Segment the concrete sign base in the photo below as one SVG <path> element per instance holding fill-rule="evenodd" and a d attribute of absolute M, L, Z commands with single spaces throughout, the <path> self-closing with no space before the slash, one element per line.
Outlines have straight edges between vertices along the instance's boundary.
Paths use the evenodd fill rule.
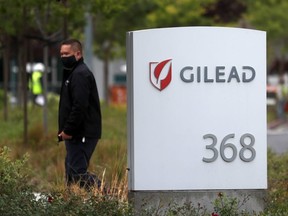
<path fill-rule="evenodd" d="M 257 214 L 263 211 L 265 207 L 265 202 L 267 194 L 265 190 L 205 190 L 201 191 L 155 191 L 151 192 L 137 191 L 129 191 L 129 199 L 133 206 L 136 212 L 153 211 L 149 213 L 157 212 L 157 215 L 167 215 L 167 211 L 173 207 L 183 207 L 184 211 L 189 209 L 185 209 L 184 205 L 192 206 L 196 209 L 203 207 L 202 210 L 206 210 L 207 213 L 211 213 L 215 212 L 214 206 L 213 202 L 221 196 L 231 199 L 236 198 L 239 202 L 238 207 L 239 207 L 238 211 L 239 213 L 242 209 L 248 213 L 255 213 Z"/>

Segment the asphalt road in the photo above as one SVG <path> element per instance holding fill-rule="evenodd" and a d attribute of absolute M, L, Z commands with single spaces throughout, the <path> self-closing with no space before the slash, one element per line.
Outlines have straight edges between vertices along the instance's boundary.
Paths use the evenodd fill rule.
<path fill-rule="evenodd" d="M 279 154 L 286 153 L 288 152 L 288 122 L 284 123 L 272 128 L 268 128 L 267 133 L 267 146 L 274 152 Z"/>

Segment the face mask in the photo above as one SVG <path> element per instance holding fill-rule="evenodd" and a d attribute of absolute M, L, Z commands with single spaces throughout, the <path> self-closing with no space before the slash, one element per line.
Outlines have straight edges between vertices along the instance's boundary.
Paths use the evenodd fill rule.
<path fill-rule="evenodd" d="M 64 69 L 70 70 L 73 69 L 73 68 L 77 62 L 77 61 L 74 55 L 70 55 L 72 56 L 62 57 L 61 58 L 61 59 Z"/>

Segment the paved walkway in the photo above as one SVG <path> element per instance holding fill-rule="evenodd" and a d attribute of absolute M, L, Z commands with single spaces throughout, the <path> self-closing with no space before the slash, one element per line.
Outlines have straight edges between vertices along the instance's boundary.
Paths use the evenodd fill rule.
<path fill-rule="evenodd" d="M 268 125 L 267 134 L 267 142 L 268 148 L 269 148 L 274 152 L 280 154 L 284 153 L 288 153 L 288 121 L 278 121 L 280 120 L 273 122 Z"/>

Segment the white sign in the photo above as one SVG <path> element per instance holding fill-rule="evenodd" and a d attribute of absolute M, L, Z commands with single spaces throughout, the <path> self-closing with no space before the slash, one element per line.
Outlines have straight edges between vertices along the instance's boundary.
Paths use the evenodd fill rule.
<path fill-rule="evenodd" d="M 267 187 L 266 100 L 266 33 L 262 31 L 234 28 L 213 27 L 185 27 L 181 28 L 170 28 L 136 31 L 127 33 L 128 105 L 129 172 L 129 190 L 184 190 L 207 189 L 263 189 Z"/>

